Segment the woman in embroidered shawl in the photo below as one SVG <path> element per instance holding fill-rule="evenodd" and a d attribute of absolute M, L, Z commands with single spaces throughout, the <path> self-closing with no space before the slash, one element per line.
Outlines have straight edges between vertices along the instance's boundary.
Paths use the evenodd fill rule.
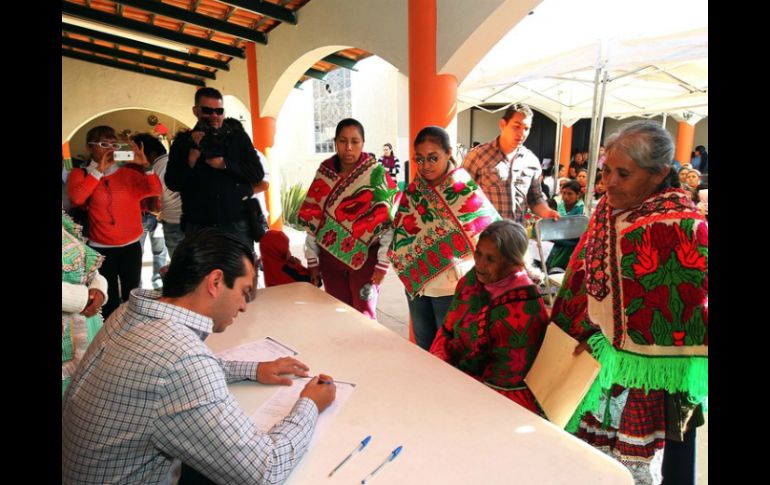
<path fill-rule="evenodd" d="M 389 256 L 406 290 L 408 305 L 416 343 L 425 350 L 429 350 L 438 329 L 442 324 L 453 297 L 458 280 L 472 268 L 474 251 L 480 232 L 490 223 L 500 218 L 497 212 L 467 172 L 456 164 L 451 155 L 451 147 L 448 133 L 438 126 L 428 126 L 419 132 L 414 141 L 415 158 L 418 174 L 402 196 L 394 223 L 394 236 Z"/>
<path fill-rule="evenodd" d="M 298 221 L 307 229 L 305 252 L 312 283 L 317 284 L 323 281 L 326 292 L 375 320 L 379 286 L 389 267 L 387 253 L 392 237 L 392 220 L 398 199 L 397 185 L 387 173 L 387 169 L 370 154 L 363 152 L 364 128 L 357 120 L 350 118 L 338 122 L 335 136 L 336 154 L 321 164 L 298 214 Z"/>
<path fill-rule="evenodd" d="M 523 380 L 530 368 L 545 336 L 548 317 L 541 295 L 529 277 L 525 265 L 529 241 L 526 231 L 521 225 L 509 220 L 500 220 L 489 225 L 481 234 L 474 252 L 475 267 L 458 282 L 455 294 L 444 323 L 437 333 L 430 352 L 478 380 L 534 413 L 540 414 L 539 406 Z"/>
<path fill-rule="evenodd" d="M 105 257 L 86 244 L 81 235 L 81 228 L 67 215 L 62 210 L 62 397 L 81 358 L 103 323 L 100 311 L 107 298 L 107 281 L 97 270 Z"/>
<path fill-rule="evenodd" d="M 575 353 L 588 349 L 603 366 L 598 377 L 566 429 L 627 465 L 638 483 L 694 483 L 695 427 L 703 424 L 702 407 L 708 396 L 708 226 L 683 189 L 676 188 L 673 165 L 674 145 L 670 135 L 657 123 L 646 121 L 627 124 L 607 139 L 603 178 L 608 192 L 598 205 L 568 267 L 562 287 L 555 302 L 551 319 L 580 342 Z"/>

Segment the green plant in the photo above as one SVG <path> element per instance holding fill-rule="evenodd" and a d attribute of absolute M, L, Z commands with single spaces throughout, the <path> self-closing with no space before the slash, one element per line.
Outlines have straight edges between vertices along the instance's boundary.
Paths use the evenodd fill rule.
<path fill-rule="evenodd" d="M 298 225 L 298 214 L 300 207 L 306 196 L 308 189 L 303 187 L 301 183 L 297 183 L 290 185 L 283 183 L 281 187 L 281 203 L 283 211 L 282 217 L 283 223 L 298 229 L 305 230 Z"/>

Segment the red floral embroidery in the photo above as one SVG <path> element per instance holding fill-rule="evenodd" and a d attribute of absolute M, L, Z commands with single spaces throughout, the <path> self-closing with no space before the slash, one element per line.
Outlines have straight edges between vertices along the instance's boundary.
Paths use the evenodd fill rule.
<path fill-rule="evenodd" d="M 410 275 L 412 279 L 413 280 L 419 282 L 421 279 L 419 274 L 414 266 L 412 266 L 409 271 L 410 271 Z"/>
<path fill-rule="evenodd" d="M 453 258 L 453 251 L 450 245 L 445 242 L 441 242 L 440 244 L 439 242 L 439 250 L 443 257 L 450 260 Z"/>
<path fill-rule="evenodd" d="M 310 202 L 306 200 L 302 205 L 299 212 L 298 217 L 305 221 L 310 221 L 321 216 L 323 212 L 321 207 L 317 204 Z"/>
<path fill-rule="evenodd" d="M 388 221 L 389 217 L 388 208 L 383 205 L 377 205 L 371 212 L 357 220 L 352 225 L 352 233 L 354 237 L 359 238 L 365 233 L 368 232 L 374 233 L 375 229 L 380 225 Z"/>
<path fill-rule="evenodd" d="M 438 269 L 440 265 L 440 259 L 439 255 L 435 252 L 431 250 L 430 250 L 428 251 L 427 252 L 427 258 L 429 262 L 433 267 Z"/>
<path fill-rule="evenodd" d="M 683 267 L 695 269 L 701 271 L 706 271 L 706 258 L 698 252 L 698 243 L 686 235 L 677 225 L 675 228 L 679 237 L 679 244 L 676 248 L 676 255 Z"/>
<path fill-rule="evenodd" d="M 704 308 L 704 319 L 706 316 L 705 309 L 708 303 L 707 289 L 696 287 L 689 283 L 682 283 L 676 288 L 684 306 L 684 310 L 682 316 L 682 321 L 687 322 L 691 317 L 693 312 L 700 308 Z"/>
<path fill-rule="evenodd" d="M 463 182 L 455 182 L 452 186 L 452 188 L 455 193 L 459 193 L 463 191 L 466 187 L 466 184 Z"/>
<path fill-rule="evenodd" d="M 421 215 L 421 216 L 426 214 L 427 210 L 425 206 L 421 204 L 416 205 L 416 209 L 417 213 Z"/>
<path fill-rule="evenodd" d="M 684 338 L 687 332 L 683 331 L 674 331 L 673 330 L 672 335 L 674 339 L 674 345 L 677 346 L 683 346 L 684 344 Z"/>
<path fill-rule="evenodd" d="M 422 255 L 422 254 L 424 251 L 423 247 L 420 245 L 415 245 L 414 248 L 415 253 L 418 255 Z"/>
<path fill-rule="evenodd" d="M 652 245 L 651 238 L 651 234 L 649 230 L 643 232 L 642 243 L 636 245 L 637 263 L 632 264 L 636 277 L 639 278 L 645 275 L 653 273 L 657 270 L 659 265 L 658 256 L 658 250 Z"/>
<path fill-rule="evenodd" d="M 337 235 L 335 231 L 331 230 L 324 234 L 322 238 L 322 242 L 323 246 L 328 247 L 329 247 L 334 244 L 337 238 Z"/>
<path fill-rule="evenodd" d="M 452 244 L 456 250 L 460 251 L 461 252 L 465 250 L 467 246 L 466 244 L 466 240 L 458 233 L 454 233 L 452 236 Z"/>
<path fill-rule="evenodd" d="M 447 233 L 447 231 L 445 229 L 441 227 L 438 227 L 435 229 L 437 236 L 442 237 L 446 235 Z"/>
<path fill-rule="evenodd" d="M 312 198 L 319 202 L 327 195 L 331 192 L 331 188 L 323 179 L 317 178 L 311 185 L 308 190 L 307 197 Z"/>
<path fill-rule="evenodd" d="M 352 221 L 356 219 L 368 209 L 373 198 L 372 192 L 364 189 L 357 194 L 344 198 L 337 207 L 335 211 L 335 216 L 338 221 Z"/>
<path fill-rule="evenodd" d="M 475 235 L 481 232 L 485 228 L 492 222 L 492 218 L 488 216 L 483 216 L 477 218 L 463 226 L 466 232 L 467 232 L 471 235 Z"/>
<path fill-rule="evenodd" d="M 414 260 L 414 256 L 411 255 L 411 254 L 407 254 L 406 253 L 405 258 L 409 263 L 412 263 Z"/>
<path fill-rule="evenodd" d="M 465 202 L 459 210 L 460 213 L 471 213 L 477 211 L 483 204 L 483 199 L 476 194 L 474 192 Z"/>
<path fill-rule="evenodd" d="M 672 225 L 661 223 L 655 223 L 649 228 L 651 240 L 655 241 L 655 245 L 658 250 L 660 262 L 664 262 L 667 261 L 671 252 L 678 245 L 678 239 L 676 231 Z"/>
<path fill-rule="evenodd" d="M 435 241 L 432 237 L 428 236 L 426 236 L 425 238 L 424 236 L 424 241 L 427 246 L 431 246 L 433 245 Z"/>
<path fill-rule="evenodd" d="M 430 270 L 428 266 L 424 261 L 425 260 L 420 259 L 419 261 L 418 259 L 418 267 L 421 273 L 425 276 L 429 276 L 430 272 Z"/>
<path fill-rule="evenodd" d="M 421 229 L 416 222 L 416 218 L 413 214 L 409 214 L 403 218 L 403 220 L 401 224 L 408 233 L 413 235 L 419 233 Z"/>
<path fill-rule="evenodd" d="M 359 252 L 352 257 L 351 263 L 353 267 L 358 267 L 363 264 L 363 263 L 365 259 L 366 258 L 364 253 L 363 252 Z"/>
<path fill-rule="evenodd" d="M 355 239 L 351 236 L 346 237 L 341 243 L 340 248 L 343 253 L 347 253 L 351 251 L 355 246 Z"/>

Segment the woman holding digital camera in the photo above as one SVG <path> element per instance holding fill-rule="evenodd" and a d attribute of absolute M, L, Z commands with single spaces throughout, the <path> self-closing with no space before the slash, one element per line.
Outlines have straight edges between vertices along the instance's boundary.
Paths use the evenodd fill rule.
<path fill-rule="evenodd" d="M 92 159 L 85 169 L 73 169 L 68 178 L 67 192 L 74 206 L 80 206 L 88 211 L 88 223 L 89 245 L 106 257 L 99 272 L 108 280 L 108 299 L 103 308 L 103 315 L 105 320 L 123 301 L 127 301 L 131 290 L 140 286 L 142 250 L 139 242 L 143 232 L 140 201 L 146 197 L 159 196 L 162 191 L 162 185 L 158 177 L 153 171 L 143 151 L 132 142 L 127 144 L 118 142 L 114 129 L 108 126 L 98 126 L 91 129 L 86 135 L 87 147 Z"/>

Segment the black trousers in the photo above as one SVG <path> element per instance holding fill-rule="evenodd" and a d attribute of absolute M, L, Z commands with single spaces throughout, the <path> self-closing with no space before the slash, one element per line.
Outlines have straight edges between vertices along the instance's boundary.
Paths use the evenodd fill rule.
<path fill-rule="evenodd" d="M 110 248 L 92 247 L 106 257 L 99 270 L 100 274 L 105 277 L 108 283 L 108 300 L 101 312 L 105 321 L 113 311 L 122 303 L 128 300 L 130 291 L 140 286 L 142 257 L 142 250 L 139 241 L 123 247 Z"/>
<path fill-rule="evenodd" d="M 662 474 L 663 478 L 662 485 L 695 485 L 696 447 L 696 430 L 695 426 L 684 434 L 682 442 L 666 439 L 665 442 L 662 469 Z"/>

